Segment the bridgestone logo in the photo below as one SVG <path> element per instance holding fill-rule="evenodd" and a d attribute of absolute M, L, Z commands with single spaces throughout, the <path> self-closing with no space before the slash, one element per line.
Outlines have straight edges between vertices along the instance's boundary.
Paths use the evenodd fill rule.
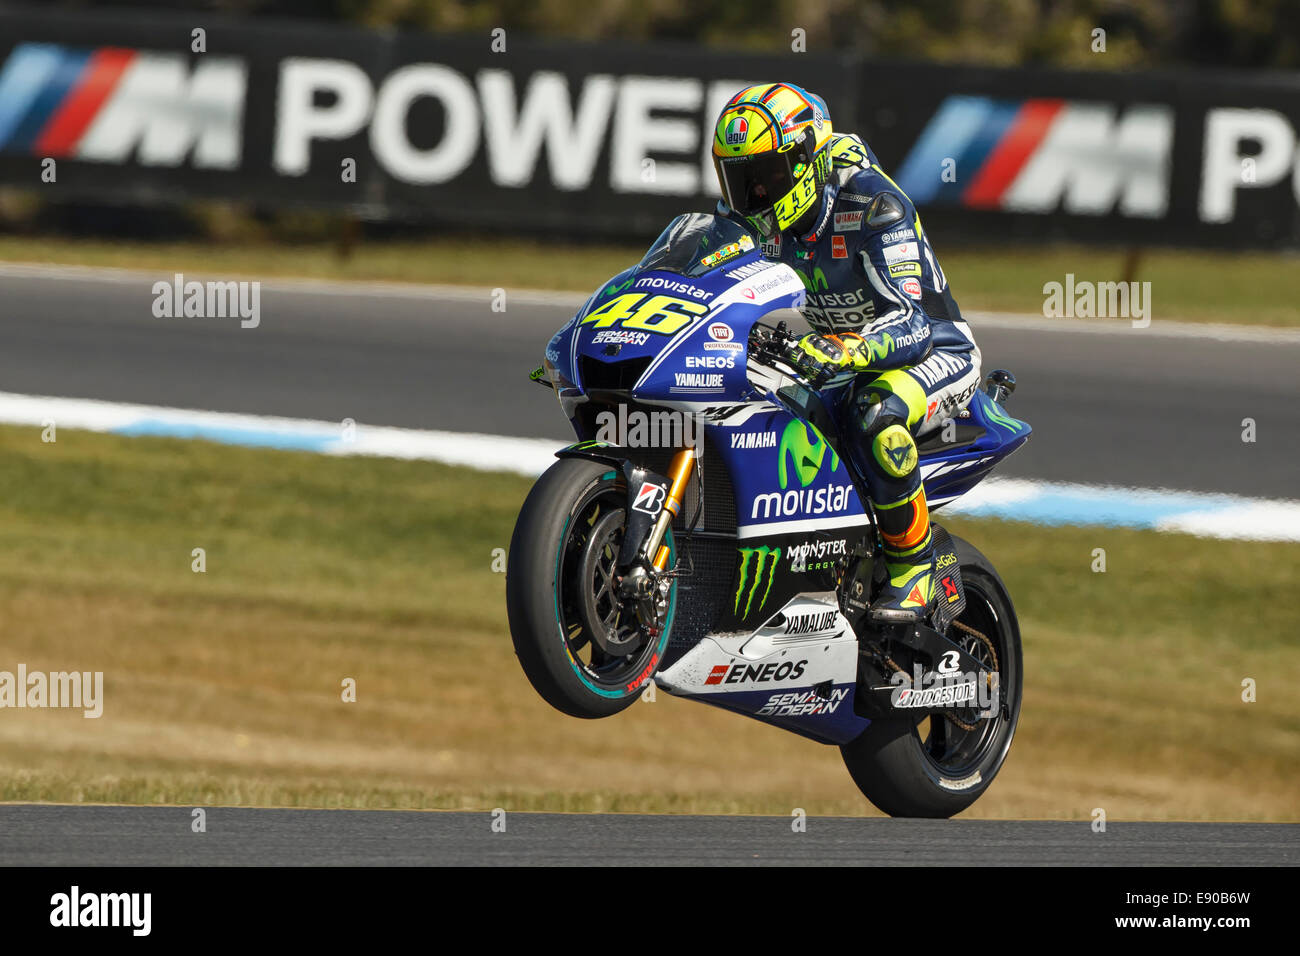
<path fill-rule="evenodd" d="M 976 685 L 974 680 L 954 685 L 947 685 L 920 690 L 904 689 L 899 692 L 893 706 L 897 708 L 925 708 L 943 706 L 961 705 L 974 701 L 976 694 Z"/>
<path fill-rule="evenodd" d="M 998 673 L 963 672 L 957 669 L 957 652 L 947 653 L 937 666 L 937 671 L 927 671 L 918 664 L 914 664 L 912 675 L 897 671 L 890 676 L 890 683 L 895 686 L 890 696 L 892 707 L 903 709 L 963 706 L 980 708 L 979 718 L 990 718 L 998 714 L 1000 677 Z"/>

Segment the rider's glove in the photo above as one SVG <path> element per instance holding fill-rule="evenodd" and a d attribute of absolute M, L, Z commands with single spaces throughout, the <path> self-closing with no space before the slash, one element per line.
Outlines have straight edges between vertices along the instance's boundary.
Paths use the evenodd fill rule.
<path fill-rule="evenodd" d="M 791 363 L 798 372 L 818 387 L 841 370 L 848 363 L 848 358 L 843 349 L 830 338 L 814 332 L 804 336 L 791 347 L 789 357 Z"/>
<path fill-rule="evenodd" d="M 871 353 L 864 339 L 857 334 L 849 333 L 839 336 L 826 336 L 816 333 L 810 333 L 799 340 L 792 350 L 792 361 L 796 368 L 818 387 L 834 376 L 842 373 L 864 370 L 869 366 Z"/>
<path fill-rule="evenodd" d="M 851 367 L 855 371 L 863 371 L 870 367 L 872 359 L 872 351 L 866 340 L 860 335 L 856 333 L 842 333 L 830 338 L 841 347 L 847 357 L 846 365 Z"/>

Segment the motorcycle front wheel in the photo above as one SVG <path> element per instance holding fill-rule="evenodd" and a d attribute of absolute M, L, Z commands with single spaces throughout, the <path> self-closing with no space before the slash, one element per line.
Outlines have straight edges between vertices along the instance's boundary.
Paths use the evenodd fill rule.
<path fill-rule="evenodd" d="M 544 473 L 528 495 L 515 526 L 508 558 L 506 585 L 509 626 L 517 658 L 535 691 L 556 709 L 579 718 L 608 717 L 632 705 L 661 662 L 671 633 L 677 590 L 675 579 L 658 595 L 657 633 L 639 620 L 634 607 L 619 600 L 615 583 L 615 566 L 625 526 L 628 488 L 620 472 L 608 464 L 577 458 L 563 458 Z M 671 529 L 663 542 L 673 549 Z"/>

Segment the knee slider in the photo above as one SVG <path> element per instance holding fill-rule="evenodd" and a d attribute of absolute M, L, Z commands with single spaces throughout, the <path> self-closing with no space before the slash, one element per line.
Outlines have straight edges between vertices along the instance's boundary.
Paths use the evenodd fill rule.
<path fill-rule="evenodd" d="M 875 435 L 871 446 L 873 458 L 884 474 L 894 478 L 902 478 L 910 475 L 917 465 L 918 455 L 916 444 L 909 430 L 900 424 L 890 424 Z"/>

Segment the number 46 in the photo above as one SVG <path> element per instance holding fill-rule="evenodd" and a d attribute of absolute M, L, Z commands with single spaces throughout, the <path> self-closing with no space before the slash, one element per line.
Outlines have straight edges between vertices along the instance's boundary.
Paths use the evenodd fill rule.
<path fill-rule="evenodd" d="M 630 293 L 615 297 L 589 314 L 582 320 L 582 324 L 594 323 L 596 328 L 606 328 L 619 324 L 626 329 L 634 329 L 668 335 L 674 334 L 698 316 L 708 311 L 707 305 L 664 295 L 647 296 L 643 293 Z"/>

